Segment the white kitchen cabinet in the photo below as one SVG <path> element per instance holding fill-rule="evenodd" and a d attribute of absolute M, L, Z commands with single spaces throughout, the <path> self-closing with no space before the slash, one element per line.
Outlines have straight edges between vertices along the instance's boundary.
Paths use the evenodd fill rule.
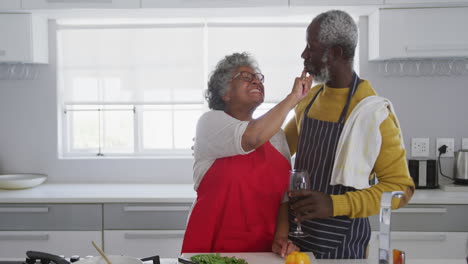
<path fill-rule="evenodd" d="M 0 14 L 0 34 L 2 37 L 2 41 L 0 41 L 0 62 L 11 62 L 34 63 L 48 63 L 48 41 L 47 20 L 45 17 L 28 14 Z"/>
<path fill-rule="evenodd" d="M 3 258 L 17 258 L 25 255 L 26 251 L 30 250 L 39 251 L 60 255 L 68 256 L 77 255 L 83 256 L 92 255 L 96 255 L 96 251 L 91 244 L 91 241 L 95 241 L 98 245 L 102 245 L 102 233 L 99 231 L 0 231 L 0 256 Z"/>
<path fill-rule="evenodd" d="M 440 5 L 449 4 L 464 3 L 468 3 L 468 0 L 385 0 L 385 4 L 388 5 L 394 5 L 392 4 L 399 5 L 407 5 L 426 4 L 435 4 Z"/>
<path fill-rule="evenodd" d="M 466 255 L 465 251 L 468 240 L 468 232 L 391 232 L 391 248 L 405 251 L 407 259 L 443 259 L 464 258 Z M 369 250 L 369 256 L 370 258 L 378 256 L 378 246 L 379 248 L 378 232 L 372 232 Z"/>
<path fill-rule="evenodd" d="M 468 242 L 468 221 L 464 221 L 468 216 L 468 205 L 442 204 L 411 204 L 397 210 L 393 210 L 391 217 L 391 248 L 406 251 L 406 258 L 435 259 L 463 258 L 465 255 L 466 246 Z M 370 217 L 372 233 L 369 251 L 370 257 L 377 257 L 379 244 L 378 241 L 379 220 L 378 215 Z"/>
<path fill-rule="evenodd" d="M 468 34 L 466 34 L 466 26 L 468 23 L 468 7 L 461 7 L 457 8 L 418 8 L 396 9 L 380 9 L 376 11 L 369 16 L 369 60 L 407 59 L 428 58 L 441 58 L 468 57 Z"/>
<path fill-rule="evenodd" d="M 157 255 L 164 258 L 173 258 L 179 256 L 181 252 L 182 243 L 184 234 L 184 230 L 104 230 L 105 251 L 110 254 L 120 254 L 138 257 L 147 257 Z"/>
<path fill-rule="evenodd" d="M 25 256 L 26 250 L 42 251 L 59 255 L 65 255 L 69 256 L 78 254 L 82 256 L 97 254 L 91 244 L 91 241 L 95 241 L 102 246 L 102 205 L 98 204 L 0 204 L 0 256 L 7 258 L 16 258 L 19 256 Z"/>
<path fill-rule="evenodd" d="M 384 4 L 384 0 L 290 0 L 290 6 L 332 6 L 336 5 L 343 6 L 350 6 L 369 5 L 380 5 Z"/>
<path fill-rule="evenodd" d="M 0 10 L 3 9 L 17 9 L 21 8 L 21 0 L 1 0 L 0 3 Z"/>
<path fill-rule="evenodd" d="M 173 0 L 169 1 L 165 0 L 141 0 L 142 8 L 218 8 L 241 7 L 260 7 L 279 6 L 288 7 L 288 0 L 222 0 L 218 1 L 206 0 Z"/>
<path fill-rule="evenodd" d="M 158 255 L 161 257 L 176 257 L 180 254 L 187 218 L 191 204 L 183 203 L 147 203 L 143 204 L 104 204 L 104 247 L 106 251 L 112 254 L 122 254 L 140 257 L 146 257 L 154 255 Z"/>
<path fill-rule="evenodd" d="M 140 0 L 96 0 L 92 1 L 86 0 L 22 0 L 22 7 L 25 9 L 56 9 L 79 8 L 107 8 L 111 9 L 134 8 L 140 8 Z"/>
<path fill-rule="evenodd" d="M 391 227 L 391 231 L 440 232 L 468 232 L 468 221 L 461 221 L 468 218 L 468 205 L 438 204 L 439 205 L 429 204 L 425 205 L 419 204 L 411 204 L 392 212 Z M 372 230 L 377 232 L 379 229 L 379 221 L 378 214 L 369 218 Z"/>

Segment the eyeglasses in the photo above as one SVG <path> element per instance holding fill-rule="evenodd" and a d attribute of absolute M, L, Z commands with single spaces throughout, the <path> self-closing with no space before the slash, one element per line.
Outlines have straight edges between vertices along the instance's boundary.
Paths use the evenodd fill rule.
<path fill-rule="evenodd" d="M 242 71 L 233 76 L 231 80 L 237 78 L 239 75 L 244 81 L 248 82 L 252 82 L 255 79 L 259 80 L 262 84 L 264 81 L 264 75 L 260 73 L 252 73 L 244 71 Z"/>

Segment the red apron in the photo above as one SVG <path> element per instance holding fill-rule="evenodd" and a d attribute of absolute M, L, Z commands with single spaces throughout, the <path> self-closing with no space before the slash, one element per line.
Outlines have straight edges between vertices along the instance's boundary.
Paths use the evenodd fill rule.
<path fill-rule="evenodd" d="M 284 194 L 288 187 L 290 165 L 286 158 L 272 146 L 269 141 L 248 155 L 239 155 L 218 159 L 214 162 L 203 178 L 197 191 L 197 199 L 187 225 L 182 248 L 182 253 L 235 252 L 270 252 L 274 234 L 277 214 Z"/>

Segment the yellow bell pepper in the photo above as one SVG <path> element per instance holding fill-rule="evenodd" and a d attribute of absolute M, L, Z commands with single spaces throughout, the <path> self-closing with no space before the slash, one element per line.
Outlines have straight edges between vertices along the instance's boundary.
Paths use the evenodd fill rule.
<path fill-rule="evenodd" d="M 287 256 L 285 260 L 285 264 L 309 264 L 311 263 L 309 258 L 307 254 L 302 252 L 293 251 L 292 253 Z"/>

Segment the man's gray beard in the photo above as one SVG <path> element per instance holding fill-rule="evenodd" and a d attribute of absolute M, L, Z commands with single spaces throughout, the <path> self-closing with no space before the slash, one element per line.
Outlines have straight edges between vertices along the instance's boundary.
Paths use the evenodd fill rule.
<path fill-rule="evenodd" d="M 330 79 L 330 73 L 329 69 L 327 65 L 328 57 L 327 57 L 329 50 L 327 49 L 324 53 L 321 59 L 323 66 L 320 70 L 320 73 L 313 76 L 313 80 L 316 82 L 321 83 L 325 83 L 329 81 Z"/>
<path fill-rule="evenodd" d="M 313 76 L 313 81 L 317 82 L 318 83 L 325 83 L 329 81 L 330 79 L 330 72 L 328 66 L 325 65 L 324 67 L 320 69 L 320 73 Z"/>

